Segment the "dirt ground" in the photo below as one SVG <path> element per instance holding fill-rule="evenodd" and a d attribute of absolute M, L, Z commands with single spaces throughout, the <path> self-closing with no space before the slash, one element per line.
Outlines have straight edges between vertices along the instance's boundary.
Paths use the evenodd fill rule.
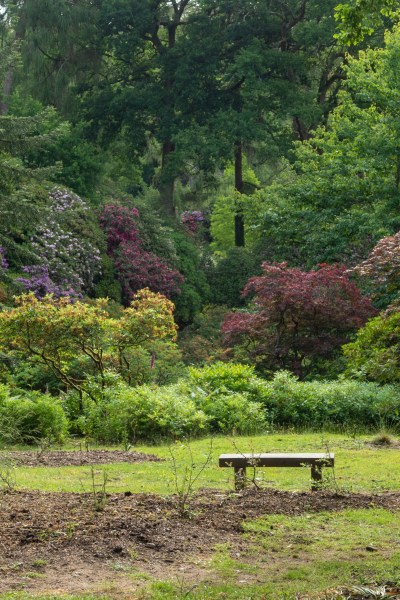
<path fill-rule="evenodd" d="M 2 457 L 11 461 L 18 466 L 30 466 L 35 467 L 46 466 L 50 467 L 69 466 L 95 465 L 117 463 L 121 462 L 132 463 L 147 461 L 157 462 L 163 460 L 154 455 L 130 451 L 108 450 L 70 451 L 45 451 L 45 452 L 29 451 L 0 452 L 0 460 Z"/>
<path fill-rule="evenodd" d="M 177 581 L 190 588 L 195 582 L 213 581 L 215 574 L 210 567 L 210 559 L 217 544 L 228 544 L 234 556 L 239 556 L 249 543 L 243 535 L 243 521 L 266 514 L 281 514 L 294 515 L 324 511 L 338 511 L 348 508 L 380 507 L 400 511 L 400 492 L 377 495 L 357 494 L 339 494 L 325 491 L 296 493 L 268 489 L 264 490 L 248 489 L 239 493 L 208 489 L 201 491 L 190 500 L 189 511 L 183 515 L 178 497 L 165 498 L 148 494 L 106 494 L 102 498 L 93 494 L 47 493 L 36 491 L 4 491 L 0 493 L 0 592 L 23 590 L 31 592 L 70 593 L 98 592 L 121 598 L 134 598 L 135 591 L 148 579 Z M 91 450 L 85 451 L 8 452 L 5 456 L 19 466 L 57 466 L 102 464 L 161 459 L 152 455 L 120 451 Z"/>
<path fill-rule="evenodd" d="M 264 514 L 278 513 L 292 515 L 322 511 L 339 511 L 346 508 L 382 507 L 400 511 L 400 492 L 378 495 L 354 494 L 345 495 L 323 492 L 293 493 L 267 489 L 269 490 L 246 490 L 240 494 L 204 489 L 192 499 L 189 517 L 180 514 L 177 498 L 166 498 L 145 494 L 107 494 L 104 510 L 97 511 L 91 494 L 29 492 L 23 491 L 3 492 L 0 498 L 0 592 L 22 589 L 27 590 L 77 593 L 91 590 L 112 593 L 117 589 L 120 598 L 124 591 L 131 593 L 140 584 L 131 577 L 132 570 L 163 580 L 184 577 L 186 582 L 203 580 L 210 576 L 207 570 L 208 560 L 216 544 L 228 543 L 238 554 L 246 543 L 242 533 L 242 522 Z"/>

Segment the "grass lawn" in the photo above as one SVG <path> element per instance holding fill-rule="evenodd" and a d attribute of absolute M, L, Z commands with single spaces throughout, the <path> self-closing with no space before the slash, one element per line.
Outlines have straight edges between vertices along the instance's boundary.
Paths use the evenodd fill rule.
<path fill-rule="evenodd" d="M 345 491 L 360 492 L 369 492 L 400 489 L 400 449 L 374 448 L 364 444 L 373 436 L 363 436 L 352 438 L 336 434 L 304 434 L 287 433 L 250 437 L 219 437 L 190 442 L 190 451 L 185 444 L 177 443 L 171 446 L 137 446 L 134 450 L 154 454 L 162 458 L 163 462 L 122 463 L 103 466 L 96 469 L 99 476 L 106 471 L 108 476 L 107 492 L 120 492 L 124 491 L 154 493 L 163 495 L 176 492 L 171 452 L 175 455 L 180 477 L 193 462 L 196 469 L 205 461 L 212 442 L 212 459 L 196 483 L 196 487 L 231 488 L 233 484 L 232 469 L 222 469 L 218 467 L 218 457 L 221 453 L 252 452 L 323 452 L 328 450 L 335 453 L 334 483 L 331 469 L 325 469 L 327 486 Z M 41 467 L 18 468 L 16 474 L 17 488 L 38 489 L 45 491 L 62 491 L 81 492 L 90 490 L 91 480 L 91 469 L 87 466 L 55 468 Z M 257 476 L 267 485 L 286 490 L 308 490 L 310 485 L 310 468 L 258 469 Z"/>

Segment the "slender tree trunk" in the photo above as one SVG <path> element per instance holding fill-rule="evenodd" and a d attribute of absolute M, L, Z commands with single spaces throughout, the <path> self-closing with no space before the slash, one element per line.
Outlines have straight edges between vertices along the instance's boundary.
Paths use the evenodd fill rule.
<path fill-rule="evenodd" d="M 176 217 L 174 203 L 174 196 L 175 178 L 169 171 L 168 164 L 175 149 L 175 144 L 170 140 L 163 142 L 162 152 L 161 175 L 159 188 L 161 201 L 167 216 Z M 172 87 L 173 83 L 171 77 L 171 73 L 167 73 L 164 85 L 166 92 L 165 103 L 166 101 L 166 110 L 171 112 L 171 119 L 174 112 L 173 108 L 174 100 L 172 94 Z M 176 35 L 177 25 L 174 23 L 168 27 L 168 50 L 174 49 L 176 42 Z M 175 17 L 178 18 L 177 10 L 178 6 L 175 10 Z"/>
<path fill-rule="evenodd" d="M 242 142 L 238 140 L 235 144 L 235 190 L 242 194 L 244 193 L 243 176 L 243 155 Z M 238 207 L 234 218 L 235 228 L 235 246 L 240 247 L 245 247 L 245 242 L 244 219 L 242 208 Z"/>
<path fill-rule="evenodd" d="M 169 159 L 175 148 L 173 143 L 168 141 L 163 144 L 162 153 L 162 168 L 161 179 L 159 188 L 161 201 L 165 211 L 168 216 L 175 217 L 174 196 L 174 178 L 167 173 L 166 171 Z"/>

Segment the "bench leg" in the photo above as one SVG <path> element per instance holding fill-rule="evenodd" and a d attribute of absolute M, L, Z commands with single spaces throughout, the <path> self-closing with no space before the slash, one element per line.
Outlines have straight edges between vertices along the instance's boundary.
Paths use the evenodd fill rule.
<path fill-rule="evenodd" d="M 312 482 L 311 486 L 311 490 L 314 491 L 321 489 L 320 483 L 322 480 L 322 466 L 312 465 L 311 468 L 311 478 Z"/>
<path fill-rule="evenodd" d="M 244 467 L 234 467 L 234 468 L 235 490 L 238 491 L 242 490 L 245 486 L 246 476 L 246 468 Z"/>

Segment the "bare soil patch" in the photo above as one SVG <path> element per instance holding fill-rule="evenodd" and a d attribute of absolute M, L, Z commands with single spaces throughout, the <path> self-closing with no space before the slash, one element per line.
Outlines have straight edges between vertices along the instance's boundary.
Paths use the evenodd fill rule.
<path fill-rule="evenodd" d="M 131 451 L 113 450 L 89 450 L 87 451 L 48 451 L 44 452 L 24 451 L 0 452 L 0 461 L 2 456 L 12 461 L 18 466 L 26 466 L 33 467 L 46 466 L 50 467 L 73 466 L 92 465 L 118 463 L 132 463 L 148 461 L 157 462 L 163 460 L 155 455 Z"/>
<path fill-rule="evenodd" d="M 266 514 L 281 514 L 294 515 L 324 511 L 338 511 L 348 508 L 382 508 L 400 511 L 400 492 L 377 495 L 318 492 L 293 493 L 267 489 L 258 491 L 249 489 L 239 494 L 203 489 L 191 502 L 191 518 L 181 517 L 175 497 L 164 498 L 146 494 L 109 494 L 103 512 L 96 512 L 92 496 L 88 494 L 29 492 L 4 492 L 0 497 L 0 592 L 18 589 L 67 592 L 102 591 L 112 592 L 112 582 L 117 582 L 116 596 L 121 597 L 125 588 L 131 595 L 135 585 L 132 576 L 132 568 L 163 580 L 184 575 L 186 581 L 198 581 L 210 577 L 207 562 L 216 544 L 227 543 L 238 553 L 248 543 L 243 536 L 242 521 Z"/>

